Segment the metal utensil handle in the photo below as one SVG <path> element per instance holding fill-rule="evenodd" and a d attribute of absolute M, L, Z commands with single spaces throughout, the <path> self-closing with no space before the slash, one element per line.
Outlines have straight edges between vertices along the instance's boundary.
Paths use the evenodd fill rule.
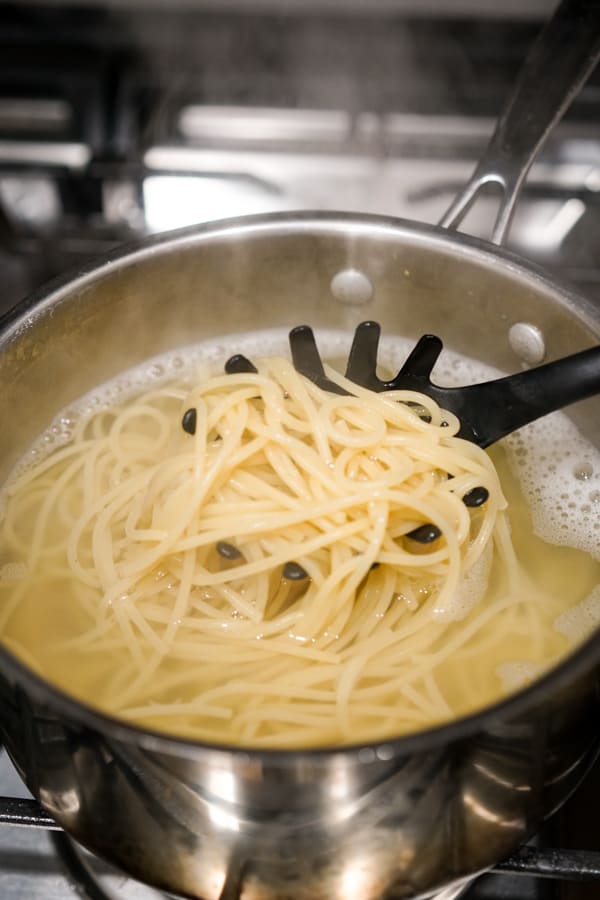
<path fill-rule="evenodd" d="M 507 104 L 497 123 L 494 133 L 472 176 L 439 222 L 442 227 L 453 229 L 459 225 L 484 185 L 492 183 L 500 186 L 503 194 L 491 238 L 494 243 L 501 244 L 507 233 L 521 187 L 531 165 L 550 132 L 558 122 L 591 73 L 600 58 L 600 0 L 562 0 L 530 50 Z"/>

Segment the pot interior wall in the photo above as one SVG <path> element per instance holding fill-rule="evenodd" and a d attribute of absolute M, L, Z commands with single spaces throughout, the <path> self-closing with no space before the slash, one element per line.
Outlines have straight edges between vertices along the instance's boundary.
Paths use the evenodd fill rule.
<path fill-rule="evenodd" d="M 209 338 L 218 339 L 226 352 L 236 352 L 234 333 L 302 324 L 351 330 L 363 319 L 379 320 L 384 333 L 416 337 L 425 332 L 439 333 L 447 347 L 481 359 L 509 372 L 522 367 L 507 338 L 510 325 L 523 321 L 536 325 L 545 337 L 547 360 L 593 345 L 600 337 L 600 312 L 569 297 L 536 274 L 460 237 L 388 220 L 335 217 L 295 219 L 291 217 L 244 222 L 180 234 L 113 260 L 55 290 L 6 326 L 0 346 L 0 411 L 5 424 L 0 474 L 4 478 L 20 454 L 61 409 L 98 384 L 151 356 Z M 352 268 L 364 273 L 372 285 L 372 297 L 364 302 L 342 302 L 333 295 L 330 282 L 337 273 Z M 591 432 L 599 418 L 589 402 L 580 417 Z"/>

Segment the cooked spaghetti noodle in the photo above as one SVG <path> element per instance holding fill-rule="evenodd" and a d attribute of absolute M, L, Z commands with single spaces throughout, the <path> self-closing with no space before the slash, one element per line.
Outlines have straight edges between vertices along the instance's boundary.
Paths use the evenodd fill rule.
<path fill-rule="evenodd" d="M 371 740 L 423 728 L 490 702 L 504 690 L 495 666 L 524 654 L 534 674 L 568 647 L 564 636 L 547 625 L 564 607 L 528 577 L 515 555 L 498 474 L 487 452 L 455 436 L 459 423 L 429 398 L 412 392 L 371 393 L 328 369 L 328 376 L 351 392 L 346 396 L 326 392 L 296 372 L 290 362 L 279 357 L 262 360 L 256 373 L 212 375 L 193 387 L 175 382 L 153 388 L 132 401 L 88 415 L 77 424 L 68 443 L 16 476 L 7 487 L 1 539 L 4 567 L 0 581 L 0 634 L 7 645 L 43 675 L 82 699 L 135 722 L 184 736 L 249 746 L 296 747 Z M 475 488 L 485 489 L 486 502 L 470 509 L 463 500 Z M 434 527 L 430 544 L 419 539 L 423 527 Z"/>

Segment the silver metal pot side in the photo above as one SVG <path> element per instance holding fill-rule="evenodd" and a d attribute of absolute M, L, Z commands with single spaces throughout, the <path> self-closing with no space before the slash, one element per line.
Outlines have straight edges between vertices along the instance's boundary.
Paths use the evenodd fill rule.
<path fill-rule="evenodd" d="M 117 722 L 61 694 L 0 649 L 0 707 L 2 738 L 31 790 L 74 838 L 137 878 L 179 895 L 214 900 L 243 884 L 243 900 L 336 900 L 417 897 L 491 865 L 519 845 L 577 786 L 596 754 L 600 639 L 598 635 L 551 674 L 514 697 L 476 715 L 426 733 L 378 744 L 300 752 L 263 752 L 207 746 L 161 736 Z M 153 355 L 209 338 L 234 353 L 236 333 L 301 324 L 349 331 L 367 317 L 381 322 L 384 333 L 416 337 L 427 332 L 440 333 L 448 347 L 513 372 L 520 366 L 507 338 L 510 327 L 519 321 L 535 325 L 544 337 L 547 361 L 600 341 L 600 310 L 513 256 L 477 240 L 398 220 L 337 214 L 291 215 L 241 219 L 163 236 L 118 255 L 24 303 L 0 323 L 0 409 L 5 426 L 0 456 L 0 479 L 56 413 L 94 386 Z M 332 291 L 333 276 L 350 269 L 360 271 L 370 282 L 373 294 Z M 597 399 L 572 410 L 592 440 L 600 441 Z"/>

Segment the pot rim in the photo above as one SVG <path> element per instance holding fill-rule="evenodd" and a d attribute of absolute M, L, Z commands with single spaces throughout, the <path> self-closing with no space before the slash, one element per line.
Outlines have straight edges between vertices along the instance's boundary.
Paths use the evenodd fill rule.
<path fill-rule="evenodd" d="M 459 248 L 465 256 L 489 264 L 500 262 L 513 274 L 560 298 L 576 305 L 588 325 L 600 333 L 600 310 L 591 301 L 538 266 L 511 251 L 482 239 L 440 227 L 395 217 L 347 212 L 305 210 L 254 215 L 218 220 L 158 234 L 121 245 L 79 269 L 59 275 L 0 316 L 0 350 L 21 327 L 28 326 L 49 307 L 127 264 L 133 264 L 158 255 L 165 249 L 211 241 L 221 235 L 235 236 L 250 233 L 334 232 L 340 228 L 364 233 L 366 225 L 373 234 L 399 232 L 418 243 L 432 244 L 435 249 Z M 171 735 L 120 719 L 73 697 L 37 674 L 0 642 L 0 666 L 7 669 L 32 697 L 73 721 L 121 741 L 138 744 L 150 750 L 188 756 L 203 752 L 232 753 L 245 759 L 267 759 L 277 764 L 289 764 L 299 757 L 317 759 L 337 754 L 355 754 L 369 761 L 376 759 L 384 761 L 437 748 L 442 744 L 454 743 L 515 718 L 586 673 L 600 662 L 600 627 L 579 646 L 531 684 L 475 712 L 414 733 L 370 741 L 294 749 L 256 748 L 202 741 Z"/>
<path fill-rule="evenodd" d="M 212 221 L 169 231 L 126 242 L 99 256 L 91 259 L 79 268 L 62 273 L 16 303 L 11 309 L 0 315 L 0 352 L 13 324 L 17 325 L 34 310 L 42 311 L 46 306 L 60 300 L 66 292 L 85 288 L 86 283 L 107 276 L 125 262 L 134 263 L 160 254 L 165 245 L 176 247 L 210 240 L 222 234 L 241 235 L 245 232 L 289 234 L 303 232 L 325 231 L 343 227 L 345 231 L 363 232 L 368 225 L 374 235 L 378 229 L 383 233 L 396 232 L 415 239 L 415 243 L 433 243 L 440 248 L 459 247 L 467 258 L 491 261 L 501 260 L 513 274 L 522 275 L 526 281 L 533 279 L 556 296 L 573 298 L 590 327 L 600 325 L 598 306 L 572 286 L 561 281 L 541 266 L 504 247 L 465 233 L 435 225 L 398 217 L 340 211 L 301 210 L 250 215 Z"/>

